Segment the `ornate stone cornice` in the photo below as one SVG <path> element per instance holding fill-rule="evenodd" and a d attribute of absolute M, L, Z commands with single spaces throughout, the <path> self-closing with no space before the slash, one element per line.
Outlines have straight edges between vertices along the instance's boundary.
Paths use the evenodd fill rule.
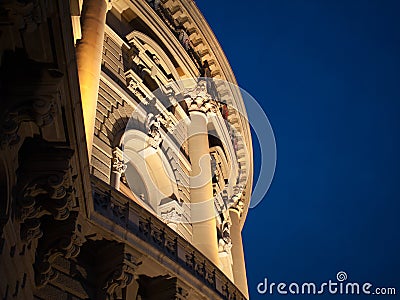
<path fill-rule="evenodd" d="M 242 215 L 245 209 L 245 204 L 243 200 L 245 193 L 242 186 L 239 186 L 235 188 L 236 192 L 233 195 L 229 200 L 227 204 L 229 208 L 229 209 L 234 210 L 238 212 L 239 216 L 243 216 Z"/>

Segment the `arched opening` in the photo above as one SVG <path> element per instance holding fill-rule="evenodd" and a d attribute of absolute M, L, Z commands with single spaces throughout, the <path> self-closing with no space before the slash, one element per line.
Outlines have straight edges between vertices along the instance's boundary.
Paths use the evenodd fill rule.
<path fill-rule="evenodd" d="M 168 160 L 164 153 L 160 149 L 156 149 L 149 144 L 149 136 L 139 130 L 132 129 L 125 132 L 122 136 L 119 144 L 122 145 L 124 162 L 127 165 L 119 185 L 119 190 L 129 197 L 133 198 L 137 202 L 154 213 L 158 213 L 162 200 L 169 199 L 176 201 L 176 197 L 178 190 L 175 178 L 174 173 Z"/>

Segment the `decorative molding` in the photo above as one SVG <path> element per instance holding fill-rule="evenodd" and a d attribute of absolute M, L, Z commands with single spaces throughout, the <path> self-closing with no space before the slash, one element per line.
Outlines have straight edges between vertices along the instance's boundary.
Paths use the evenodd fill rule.
<path fill-rule="evenodd" d="M 182 216 L 183 212 L 178 210 L 174 208 L 169 209 L 171 210 L 165 211 L 161 211 L 160 214 L 161 218 L 167 222 L 170 223 L 180 223 L 182 219 Z"/>
<path fill-rule="evenodd" d="M 222 293 L 226 300 L 234 300 L 245 299 L 239 297 L 234 290 L 234 288 L 232 284 L 228 282 L 226 282 L 222 287 Z"/>
<path fill-rule="evenodd" d="M 238 213 L 239 217 L 241 217 L 245 209 L 245 205 L 241 198 L 238 199 L 238 200 L 229 204 L 229 209 L 232 210 L 236 211 Z"/>
<path fill-rule="evenodd" d="M 177 241 L 176 237 L 167 236 L 165 232 L 165 228 L 154 224 L 152 218 L 148 218 L 144 219 L 140 217 L 139 222 L 139 233 L 149 241 L 156 246 L 161 249 L 166 251 L 166 253 L 173 257 L 177 257 Z"/>
<path fill-rule="evenodd" d="M 147 103 L 147 95 L 149 95 L 148 91 L 143 89 L 144 85 L 143 86 L 143 81 L 138 74 L 131 69 L 125 72 L 125 76 L 127 81 L 127 87 L 141 102 L 146 103 Z"/>
<path fill-rule="evenodd" d="M 106 192 L 98 190 L 94 185 L 93 188 L 93 198 L 95 210 L 99 212 L 105 216 L 109 218 L 114 222 L 125 228 L 127 227 L 128 223 L 128 203 L 122 203 L 117 201 L 111 196 L 111 192 L 110 190 Z"/>
<path fill-rule="evenodd" d="M 175 195 L 172 196 L 174 197 L 162 199 L 160 203 L 157 210 L 158 212 L 157 214 L 167 223 L 180 223 L 182 220 L 183 216 L 185 212 L 183 206 L 183 202 L 177 200 L 175 196 Z"/>

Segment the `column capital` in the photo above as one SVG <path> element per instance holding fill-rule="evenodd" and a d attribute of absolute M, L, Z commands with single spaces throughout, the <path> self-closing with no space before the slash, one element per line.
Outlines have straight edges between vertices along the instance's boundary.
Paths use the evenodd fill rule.
<path fill-rule="evenodd" d="M 121 175 L 125 172 L 127 168 L 127 164 L 125 163 L 122 150 L 119 147 L 115 147 L 112 152 L 113 154 L 113 158 L 112 171 Z"/>
<path fill-rule="evenodd" d="M 211 96 L 208 92 L 207 87 L 207 80 L 200 80 L 193 89 L 189 89 L 185 94 L 185 99 L 188 106 L 189 112 L 194 111 L 199 111 L 205 113 L 212 112 L 217 113 L 217 107 L 214 102 L 213 98 Z"/>

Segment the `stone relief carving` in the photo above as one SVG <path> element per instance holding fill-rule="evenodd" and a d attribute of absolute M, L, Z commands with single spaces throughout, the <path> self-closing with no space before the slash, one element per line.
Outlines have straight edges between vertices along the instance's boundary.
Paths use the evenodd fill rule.
<path fill-rule="evenodd" d="M 93 185 L 93 198 L 95 209 L 105 216 L 111 218 L 111 220 L 124 227 L 128 226 L 127 225 L 128 215 L 128 203 L 121 203 L 112 198 L 111 191 L 105 193 L 98 190 Z"/>
<path fill-rule="evenodd" d="M 19 142 L 18 130 L 22 122 L 33 122 L 39 127 L 51 125 L 57 112 L 56 99 L 63 76 L 60 70 L 52 69 L 50 64 L 36 62 L 19 53 L 13 54 L 8 52 L 3 56 L 4 63 L 0 72 L 1 80 L 3 84 L 1 88 L 1 93 L 4 98 L 2 105 L 2 111 L 4 112 L 0 117 L 0 139 L 2 147 L 14 145 Z"/>
<path fill-rule="evenodd" d="M 162 227 L 159 227 L 154 224 L 151 218 L 143 219 L 141 218 L 139 221 L 139 232 L 141 233 L 142 237 L 156 245 L 160 248 L 167 251 L 170 255 L 175 256 L 177 255 L 177 237 L 166 234 L 166 230 Z"/>
<path fill-rule="evenodd" d="M 166 220 L 169 222 L 179 223 L 182 219 L 182 213 L 178 211 L 175 209 L 171 209 L 170 211 L 162 212 L 161 211 L 161 215 L 160 213 L 162 219 Z"/>
<path fill-rule="evenodd" d="M 207 81 L 203 79 L 200 79 L 196 86 L 192 89 L 188 90 L 185 94 L 185 99 L 187 103 L 189 111 L 201 111 L 205 113 L 212 112 L 216 113 L 218 109 L 211 96 L 207 90 Z"/>
<path fill-rule="evenodd" d="M 160 129 L 161 125 L 160 121 L 161 117 L 160 115 L 154 115 L 153 113 L 149 113 L 147 116 L 145 124 L 146 130 L 149 137 L 148 143 L 153 147 L 153 148 L 158 149 L 163 139 L 162 138 Z"/>
<path fill-rule="evenodd" d="M 234 291 L 232 293 L 233 287 L 232 289 L 232 285 L 227 282 L 222 286 L 222 292 L 225 298 L 225 299 L 230 300 L 236 300 L 240 299 Z"/>
<path fill-rule="evenodd" d="M 201 261 L 196 257 L 196 253 L 194 251 L 192 252 L 187 252 L 185 255 L 185 262 L 186 266 L 193 270 L 194 272 L 208 284 L 211 286 L 215 287 L 216 281 L 216 276 L 215 269 L 207 267 L 206 263 L 205 261 Z"/>

